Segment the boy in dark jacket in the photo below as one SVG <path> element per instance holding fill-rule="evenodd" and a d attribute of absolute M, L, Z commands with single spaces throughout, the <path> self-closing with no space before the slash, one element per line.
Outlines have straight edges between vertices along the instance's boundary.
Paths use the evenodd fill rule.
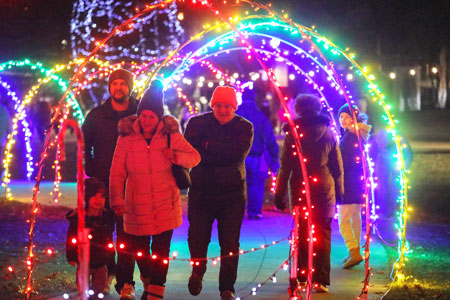
<path fill-rule="evenodd" d="M 339 226 L 341 234 L 349 251 L 349 256 L 344 259 L 343 267 L 348 268 L 352 267 L 362 262 L 363 258 L 360 253 L 361 219 L 361 209 L 365 201 L 364 195 L 365 191 L 363 163 L 363 156 L 359 145 L 356 126 L 353 121 L 353 113 L 358 121 L 359 134 L 362 146 L 366 143 L 371 127 L 371 126 L 364 123 L 367 121 L 367 115 L 360 113 L 356 106 L 352 106 L 351 111 L 348 104 L 344 104 L 338 111 L 340 124 L 344 131 L 339 145 L 342 156 L 344 168 L 344 188 L 345 192 L 339 207 Z"/>
<path fill-rule="evenodd" d="M 96 178 L 89 178 L 85 180 L 85 207 L 86 211 L 85 226 L 90 229 L 90 246 L 89 269 L 89 277 L 93 276 L 89 283 L 95 293 L 92 299 L 98 299 L 98 294 L 103 292 L 106 286 L 108 274 L 106 266 L 111 253 L 114 249 L 111 239 L 114 225 L 109 211 L 105 210 L 104 204 L 105 204 L 106 187 L 101 181 Z M 66 256 L 69 263 L 73 266 L 77 265 L 77 273 L 79 269 L 77 236 L 78 220 L 78 214 L 76 209 L 69 212 L 66 216 L 70 223 L 67 234 L 66 245 Z"/>
<path fill-rule="evenodd" d="M 312 221 L 315 226 L 315 236 L 314 250 L 316 254 L 313 258 L 313 266 L 314 270 L 312 278 L 315 290 L 319 292 L 327 292 L 330 284 L 331 224 L 334 215 L 336 198 L 342 197 L 344 191 L 343 184 L 343 170 L 341 154 L 333 133 L 329 126 L 330 120 L 326 117 L 319 114 L 322 107 L 319 99 L 314 95 L 301 94 L 296 97 L 294 109 L 300 117 L 295 122 L 300 138 L 303 156 L 307 159 L 306 166 L 309 180 L 312 209 Z M 291 209 L 295 206 L 305 209 L 307 204 L 305 196 L 302 192 L 304 178 L 294 144 L 294 139 L 291 133 L 292 128 L 287 127 L 288 132 L 284 140 L 280 158 L 281 166 L 278 175 L 274 200 L 276 208 L 283 210 L 285 206 L 284 199 L 289 185 L 289 197 Z M 308 221 L 301 217 L 298 232 L 299 236 L 298 253 L 298 281 L 304 284 L 307 280 L 308 256 Z"/>

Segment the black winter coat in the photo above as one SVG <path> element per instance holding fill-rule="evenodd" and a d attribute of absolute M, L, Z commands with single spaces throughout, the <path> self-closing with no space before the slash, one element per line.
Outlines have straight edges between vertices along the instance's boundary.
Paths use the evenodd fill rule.
<path fill-rule="evenodd" d="M 221 125 L 211 112 L 200 115 L 189 119 L 184 135 L 187 140 L 201 155 L 201 160 L 200 164 L 193 168 L 190 173 L 191 174 L 192 186 L 189 190 L 189 199 L 190 203 L 196 202 L 213 197 L 219 200 L 229 201 L 235 199 L 241 201 L 246 201 L 245 168 L 245 159 L 251 147 L 253 139 L 253 127 L 251 123 L 245 119 L 237 115 L 227 124 Z"/>
<path fill-rule="evenodd" d="M 298 133 L 304 135 L 300 139 L 304 157 L 307 159 L 306 165 L 311 193 L 311 200 L 314 207 L 313 216 L 321 218 L 333 217 L 335 210 L 335 195 L 342 196 L 344 192 L 343 181 L 343 166 L 341 154 L 333 133 L 329 127 L 329 118 L 319 115 L 317 116 L 308 116 L 295 120 L 295 124 L 299 126 Z M 279 200 L 285 197 L 287 188 L 289 183 L 290 206 L 299 205 L 306 206 L 306 200 L 305 195 L 301 192 L 303 179 L 301 168 L 297 155 L 293 153 L 297 150 L 291 146 L 294 144 L 292 133 L 288 133 L 284 140 L 280 158 L 280 162 L 281 166 L 278 175 L 275 195 Z M 290 126 L 286 127 L 290 130 Z"/>
<path fill-rule="evenodd" d="M 106 102 L 90 111 L 87 116 L 82 126 L 85 144 L 85 172 L 90 177 L 96 177 L 109 186 L 109 177 L 112 160 L 118 136 L 118 131 L 117 127 L 119 120 L 124 117 L 136 114 L 137 106 L 137 102 L 135 98 L 130 98 L 130 105 L 126 111 L 115 111 L 112 106 L 110 97 Z M 106 206 L 110 207 L 107 200 Z"/>
<path fill-rule="evenodd" d="M 92 239 L 90 239 L 90 250 L 89 267 L 95 269 L 106 264 L 110 255 L 114 248 L 107 248 L 108 244 L 113 242 L 112 240 L 114 228 L 112 212 L 104 210 L 101 216 L 85 216 L 85 226 L 90 229 L 90 234 L 92 235 Z M 71 210 L 66 216 L 70 223 L 66 240 L 66 257 L 68 262 L 73 261 L 78 263 L 78 243 L 77 239 L 78 219 L 78 214 L 76 210 Z M 72 239 L 75 239 L 77 243 L 73 243 Z"/>
<path fill-rule="evenodd" d="M 345 130 L 339 144 L 342 156 L 344 169 L 344 189 L 345 191 L 343 199 L 343 203 L 337 203 L 340 204 L 361 204 L 365 203 L 364 196 L 364 177 L 362 156 L 358 141 L 357 135 L 347 130 Z M 365 143 L 364 138 L 362 140 L 363 146 Z"/>

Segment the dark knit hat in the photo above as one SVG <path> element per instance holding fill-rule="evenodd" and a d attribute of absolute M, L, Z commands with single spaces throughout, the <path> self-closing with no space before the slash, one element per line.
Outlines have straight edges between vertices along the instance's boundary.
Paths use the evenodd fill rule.
<path fill-rule="evenodd" d="M 255 99 L 255 90 L 251 87 L 249 86 L 244 89 L 242 93 L 242 101 L 254 101 Z"/>
<path fill-rule="evenodd" d="M 139 116 L 143 110 L 150 110 L 154 112 L 161 120 L 164 114 L 164 90 L 163 92 L 164 87 L 163 83 L 159 80 L 152 81 L 150 86 L 144 93 L 138 105 L 137 110 L 137 115 Z"/>
<path fill-rule="evenodd" d="M 108 79 L 108 84 L 107 82 L 108 88 L 109 93 L 110 91 L 110 86 L 113 81 L 117 79 L 121 79 L 125 81 L 127 84 L 129 88 L 129 94 L 130 96 L 133 88 L 134 80 L 134 75 L 130 72 L 124 69 L 116 69 L 118 70 L 114 70 L 110 75 Z"/>
<path fill-rule="evenodd" d="M 215 104 L 220 103 L 225 103 L 229 104 L 235 108 L 233 109 L 237 109 L 238 104 L 235 89 L 229 86 L 218 86 L 214 91 L 211 99 L 210 106 L 214 107 Z"/>
<path fill-rule="evenodd" d="M 319 98 L 316 96 L 312 94 L 298 94 L 295 100 L 294 108 L 297 114 L 301 116 L 309 114 L 317 114 L 322 110 L 322 106 Z"/>
<path fill-rule="evenodd" d="M 97 178 L 96 177 L 92 177 L 84 180 L 84 186 L 85 190 L 84 199 L 85 203 L 85 207 L 88 208 L 89 200 L 91 198 L 97 194 L 98 192 L 102 192 L 106 195 L 107 188 L 106 187 L 104 183 Z"/>
<path fill-rule="evenodd" d="M 350 108 L 348 104 L 346 103 L 339 108 L 338 112 L 338 116 L 342 115 L 340 114 L 342 113 L 346 113 L 350 116 L 352 116 L 352 111 L 351 113 Z M 359 112 L 359 110 L 357 106 L 356 105 L 352 105 L 352 109 L 355 113 L 356 114 L 356 118 L 358 118 Z"/>

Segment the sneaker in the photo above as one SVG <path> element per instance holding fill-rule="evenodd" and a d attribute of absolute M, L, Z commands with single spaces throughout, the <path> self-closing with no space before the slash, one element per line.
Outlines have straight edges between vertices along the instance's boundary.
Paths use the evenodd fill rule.
<path fill-rule="evenodd" d="M 120 296 L 119 300 L 135 300 L 135 293 L 134 286 L 130 284 L 127 283 L 126 282 L 120 292 Z"/>
<path fill-rule="evenodd" d="M 313 286 L 315 291 L 318 293 L 326 293 L 328 292 L 328 288 L 324 285 L 319 283 L 315 283 Z"/>
<path fill-rule="evenodd" d="M 359 264 L 363 261 L 363 258 L 360 253 L 360 247 L 353 249 L 350 250 L 350 258 L 344 263 L 343 268 L 346 269 L 353 267 Z"/>
<path fill-rule="evenodd" d="M 199 295 L 202 289 L 202 286 L 203 274 L 199 274 L 194 272 L 192 272 L 188 283 L 188 288 L 191 295 L 195 296 Z"/>
<path fill-rule="evenodd" d="M 343 264 L 347 263 L 345 262 L 350 259 L 350 255 L 349 255 L 343 259 L 342 262 Z"/>
<path fill-rule="evenodd" d="M 228 290 L 227 290 L 221 293 L 221 300 L 235 300 L 234 293 Z"/>
<path fill-rule="evenodd" d="M 263 215 L 261 214 L 258 214 L 254 215 L 249 215 L 248 218 L 250 220 L 259 220 L 263 218 Z"/>

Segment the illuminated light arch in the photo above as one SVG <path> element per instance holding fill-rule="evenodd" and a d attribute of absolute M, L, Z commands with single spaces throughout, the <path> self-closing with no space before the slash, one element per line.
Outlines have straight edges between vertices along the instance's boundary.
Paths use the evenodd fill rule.
<path fill-rule="evenodd" d="M 67 83 L 62 78 L 57 75 L 53 74 L 53 70 L 46 69 L 40 62 L 34 63 L 27 59 L 21 61 L 10 61 L 0 64 L 0 73 L 6 70 L 12 70 L 16 68 L 28 67 L 32 70 L 36 70 L 45 75 L 45 78 L 38 78 L 38 83 L 30 88 L 23 101 L 16 103 L 15 107 L 16 113 L 12 120 L 13 126 L 12 124 L 13 130 L 11 135 L 9 135 L 5 149 L 3 165 L 5 170 L 2 180 L 2 185 L 6 192 L 7 199 L 11 199 L 12 195 L 11 191 L 8 187 L 11 175 L 9 172 L 9 166 L 12 160 L 11 150 L 14 143 L 18 127 L 17 123 L 20 119 L 23 123 L 26 116 L 25 108 L 31 101 L 34 95 L 36 95 L 42 85 L 46 84 L 51 81 L 56 82 L 63 92 L 67 89 Z M 73 116 L 77 118 L 80 124 L 84 121 L 84 117 L 80 107 L 74 96 L 70 92 L 65 99 L 66 104 L 74 109 Z M 34 171 L 31 153 L 31 147 L 29 144 L 29 136 L 26 135 L 27 147 L 27 176 L 29 179 Z"/>
<path fill-rule="evenodd" d="M 65 68 L 69 67 L 73 64 L 78 63 L 75 61 L 70 63 L 66 65 L 58 65 L 52 69 L 48 69 L 43 66 L 40 62 L 33 63 L 31 60 L 26 59 L 22 61 L 10 61 L 0 64 L 0 73 L 5 71 L 10 70 L 15 68 L 28 67 L 32 70 L 36 70 L 45 75 L 45 77 L 38 79 L 38 83 L 30 88 L 30 91 L 34 91 L 34 95 L 37 92 L 41 85 L 49 82 L 50 80 L 56 82 L 63 92 L 67 90 L 67 86 L 68 82 L 57 75 L 55 73 L 59 72 Z M 84 122 L 84 116 L 82 111 L 78 102 L 72 93 L 69 93 L 69 96 L 63 99 L 72 107 L 74 111 L 73 116 L 77 118 L 80 125 Z"/>
<path fill-rule="evenodd" d="M 188 57 L 184 60 L 189 62 L 189 64 L 185 66 L 182 67 L 187 68 L 193 66 L 197 61 L 201 61 L 203 57 L 199 58 L 195 60 L 191 57 L 194 57 L 199 51 L 201 54 L 205 54 L 206 50 L 205 52 L 202 48 L 200 48 L 189 57 Z M 219 42 L 220 47 L 218 48 L 221 50 L 210 55 L 218 56 L 217 55 L 218 52 L 225 52 L 229 53 L 231 49 L 227 48 L 223 49 L 223 45 L 225 44 L 220 42 L 220 39 L 217 39 L 213 42 L 209 42 L 206 47 L 212 44 L 214 45 Z M 173 74 L 177 73 L 181 68 L 179 67 Z M 243 48 L 238 48 L 238 50 L 246 49 L 245 47 Z M 254 47 L 254 51 L 260 51 L 255 48 Z M 311 80 L 310 76 L 308 80 Z M 333 110 L 329 110 L 330 112 Z M 327 74 L 329 75 L 328 71 Z"/>
<path fill-rule="evenodd" d="M 21 123 L 23 128 L 24 134 L 25 145 L 27 153 L 26 154 L 27 166 L 26 164 L 27 170 L 27 177 L 29 181 L 33 171 L 33 158 L 31 154 L 32 150 L 30 139 L 31 134 L 28 123 L 26 119 L 26 111 L 22 110 L 23 117 L 21 119 Z M 15 92 L 11 88 L 11 86 L 0 78 L 0 86 L 4 88 L 7 92 L 7 94 L 14 103 L 15 103 L 14 108 L 17 112 L 18 107 L 19 107 L 21 102 L 19 98 L 17 97 Z M 11 148 L 15 141 L 11 143 L 7 143 L 7 144 L 4 150 L 3 163 L 2 161 L 3 166 L 10 164 L 12 157 L 10 152 Z M 13 127 L 12 125 L 13 131 L 18 129 Z M 7 172 L 4 173 L 7 174 Z"/>
<path fill-rule="evenodd" d="M 173 72 L 172 76 L 179 71 L 183 72 L 182 68 L 188 68 L 194 65 L 199 61 L 204 59 L 224 52 L 228 53 L 238 49 L 244 50 L 248 49 L 244 47 L 238 48 L 224 48 L 223 46 L 226 42 L 221 41 L 229 39 L 235 40 L 236 36 L 232 33 L 225 33 L 219 37 L 216 38 L 194 52 L 191 56 L 195 57 L 197 52 L 205 55 L 195 60 L 188 57 L 185 61 L 189 62 L 189 65 L 185 65 L 177 68 L 177 70 Z M 255 32 L 244 32 L 245 36 L 257 35 L 272 39 L 279 39 L 278 43 L 284 43 L 295 49 L 296 51 L 300 51 L 302 57 L 306 56 L 310 58 L 325 72 L 330 75 L 327 71 L 327 68 L 317 61 L 317 58 L 313 57 L 310 53 L 279 37 Z M 248 23 L 238 27 L 241 29 L 250 28 L 254 30 L 256 28 L 261 27 L 263 31 L 268 29 L 267 27 L 279 26 L 292 35 L 297 34 L 298 36 L 298 31 L 296 29 L 292 30 L 284 24 L 269 22 L 263 19 L 261 23 L 252 24 Z M 372 168 L 368 168 L 369 177 L 372 184 L 370 186 L 371 211 L 370 216 L 372 220 L 377 220 L 376 209 L 376 204 L 373 197 L 374 193 L 373 174 Z M 325 99 L 327 98 L 322 91 L 323 85 L 320 89 L 313 88 L 322 98 L 334 124 L 333 129 L 338 139 L 339 139 L 338 135 L 336 131 L 337 126 L 332 112 L 332 108 Z M 288 58 L 277 56 L 277 59 L 281 59 L 293 67 L 311 82 L 316 86 L 318 86 L 313 79 L 295 63 L 288 61 Z M 339 88 L 339 82 L 336 82 L 333 77 L 329 76 L 333 81 L 332 85 L 336 86 L 335 90 L 342 96 L 345 91 Z M 207 54 L 207 47 L 214 48 L 217 43 L 220 50 Z M 269 53 L 276 56 L 277 53 L 267 51 L 269 50 L 257 49 L 255 46 L 255 51 Z M 366 156 L 370 166 L 370 159 L 367 149 Z M 335 99 L 340 95 L 330 97 L 331 99 Z M 350 100 L 352 97 L 348 92 Z M 299 53 L 295 52 L 294 56 Z M 214 31 L 214 28 L 209 31 Z M 253 20 L 255 17 L 251 17 Z"/>
<path fill-rule="evenodd" d="M 311 218 L 308 218 L 309 231 L 310 235 L 309 237 L 310 243 L 309 249 L 310 256 L 309 254 L 310 259 L 308 263 L 308 277 L 307 294 L 307 298 L 309 298 L 311 293 L 312 257 L 312 233 L 311 226 L 312 228 Z M 298 158 L 300 163 L 302 167 L 303 178 L 308 178 L 306 168 L 304 164 L 306 161 L 302 156 L 301 147 L 297 136 L 297 130 L 291 131 L 295 138 Z M 305 181 L 305 187 L 307 199 L 307 212 L 305 216 L 311 216 L 311 207 L 310 196 L 309 192 L 308 181 Z M 191 66 L 193 61 L 192 57 L 194 57 L 196 53 L 200 52 L 201 48 L 192 54 L 188 55 L 184 61 L 190 63 Z M 264 69 L 268 75 L 269 78 L 271 78 L 271 70 L 267 69 L 260 59 L 258 60 L 260 64 Z M 285 107 L 285 111 L 289 112 L 287 108 L 283 102 L 283 98 L 278 88 L 278 93 L 277 93 L 280 98 L 282 103 Z M 252 49 L 254 54 L 258 54 L 257 53 L 254 47 L 252 47 L 250 43 L 247 44 L 248 49 Z M 277 89 L 277 85 L 276 80 L 274 75 L 271 80 L 273 83 L 275 88 Z M 291 123 L 291 128 L 296 128 L 292 125 L 293 123 L 292 118 L 288 119 Z M 366 243 L 369 243 L 370 239 L 367 239 Z M 161 65 L 160 67 L 155 73 L 161 69 Z M 241 31 L 238 35 L 242 35 Z M 185 43 L 182 47 L 186 47 Z M 296 265 L 292 268 L 296 269 Z M 210 46 L 210 43 L 206 44 Z M 330 74 L 327 72 L 328 76 Z M 366 285 L 364 285 L 365 290 Z M 184 67 L 184 64 L 181 65 Z"/>
<path fill-rule="evenodd" d="M 30 220 L 29 242 L 29 253 L 26 261 L 27 273 L 27 284 L 25 290 L 28 299 L 30 298 L 32 290 L 32 280 L 33 258 L 34 256 L 33 251 L 34 245 L 33 241 L 35 222 L 35 218 L 37 211 L 37 199 L 42 173 L 43 162 L 47 156 L 47 152 L 51 145 L 50 140 L 50 134 L 54 127 L 56 119 L 61 114 L 62 104 L 69 95 L 72 87 L 74 84 L 84 72 L 84 68 L 93 57 L 98 50 L 105 46 L 105 43 L 113 36 L 120 33 L 122 26 L 131 26 L 133 21 L 138 19 L 156 8 L 160 8 L 175 1 L 173 0 L 167 0 L 151 5 L 147 5 L 146 8 L 141 11 L 112 30 L 110 34 L 101 41 L 96 43 L 96 46 L 89 56 L 87 56 L 79 66 L 78 69 L 72 77 L 69 84 L 60 100 L 55 112 L 54 117 L 45 141 L 39 164 L 38 172 L 36 178 L 36 183 L 33 190 L 32 203 L 32 212 Z M 85 293 L 83 293 L 83 298 L 85 298 Z"/>
<path fill-rule="evenodd" d="M 342 54 L 351 64 L 353 68 L 356 68 L 356 75 L 363 76 L 368 83 L 369 92 L 373 95 L 377 96 L 379 99 L 378 103 L 383 106 L 387 116 L 390 127 L 395 129 L 394 122 L 392 122 L 388 107 L 384 105 L 384 96 L 381 94 L 379 89 L 374 85 L 370 76 L 366 75 L 364 70 L 354 61 L 352 55 L 346 53 L 330 42 L 316 33 L 313 35 L 318 39 L 317 43 L 325 41 L 324 47 L 328 49 L 331 47 L 332 54 L 339 56 Z M 400 214 L 401 236 L 399 243 L 400 261 L 403 261 L 404 253 L 407 249 L 405 237 L 405 226 L 406 215 L 404 212 L 406 201 L 406 193 L 401 194 L 402 205 Z M 350 103 L 354 103 L 349 96 L 350 94 L 346 92 L 341 80 L 335 70 L 331 66 L 332 73 L 332 77 L 341 88 L 342 94 L 345 98 L 346 102 Z M 403 159 L 401 157 L 400 162 L 402 166 L 400 178 L 402 182 L 406 181 Z M 398 156 L 402 156 L 401 149 L 398 138 L 393 133 L 393 137 L 396 142 Z M 328 69 L 330 65 L 323 54 L 318 49 L 315 45 L 317 51 L 319 51 L 321 57 L 325 62 Z M 372 175 L 372 170 L 367 170 L 365 169 L 365 175 L 366 181 L 368 177 L 367 172 Z M 368 286 L 365 282 L 362 294 L 366 293 Z M 402 277 L 400 270 L 399 271 L 396 279 L 401 279 Z M 199 39 L 199 35 L 190 40 L 190 42 Z M 177 50 L 178 51 L 185 47 L 188 44 L 186 43 Z M 363 156 L 367 155 L 365 149 L 362 149 Z M 402 265 L 396 264 L 396 266 L 399 270 Z M 366 263 L 367 274 L 369 271 L 368 264 Z M 402 191 L 406 188 L 404 184 L 402 184 Z M 366 253 L 366 257 L 368 257 L 369 253 L 367 248 Z M 314 43 L 309 39 L 308 39 L 307 40 L 310 44 Z M 185 62 L 193 62 L 186 58 Z M 162 68 L 161 67 L 155 71 L 157 72 Z M 204 37 L 204 32 L 200 35 Z M 371 195 L 373 195 L 373 191 L 372 189 Z M 368 233 L 370 233 L 370 229 L 368 229 Z M 367 238 L 368 242 L 371 238 Z M 183 65 L 178 69 L 183 68 Z M 373 181 L 368 181 L 373 184 Z M 331 75 L 328 71 L 327 74 Z M 243 34 L 241 31 L 239 34 Z M 372 99 L 376 101 L 378 99 Z M 310 30 L 311 33 L 314 33 Z"/>
<path fill-rule="evenodd" d="M 396 144 L 398 154 L 400 171 L 400 177 L 402 184 L 402 192 L 400 198 L 402 206 L 399 218 L 400 219 L 401 235 L 399 243 L 400 256 L 398 266 L 399 266 L 395 278 L 401 280 L 404 254 L 407 249 L 405 237 L 406 211 L 405 212 L 407 201 L 405 168 L 400 145 L 400 139 L 395 131 L 395 125 L 392 117 L 389 113 L 388 109 L 384 101 L 384 97 L 376 86 L 365 72 L 354 62 L 353 58 L 346 54 L 327 40 L 323 38 L 326 42 L 327 47 L 331 47 L 338 56 L 341 54 L 352 63 L 356 70 L 356 75 L 361 75 L 369 84 L 368 86 L 371 93 L 374 97 L 374 101 L 378 101 L 379 105 L 383 106 L 386 113 L 386 118 L 389 126 L 388 130 Z M 344 87 L 339 76 L 330 63 L 326 59 L 317 46 L 310 39 L 319 35 L 311 31 L 307 33 L 299 31 L 303 36 L 306 35 L 307 41 L 314 45 L 314 50 L 318 52 L 323 60 L 333 73 L 332 77 L 338 82 L 340 87 Z M 292 21 L 288 20 L 269 8 L 258 4 L 252 1 L 244 0 L 240 1 L 250 4 L 258 8 L 262 8 L 268 11 L 270 15 L 268 18 L 275 18 L 275 16 L 279 18 L 294 28 L 299 28 L 299 25 L 295 25 Z M 258 61 L 266 72 L 274 87 L 284 107 L 287 110 L 281 93 L 276 85 L 276 79 L 273 73 L 265 67 L 265 65 Z M 176 54 L 182 47 L 177 51 L 171 53 L 161 65 L 153 73 L 148 79 L 149 80 L 160 71 L 160 67 L 164 66 L 166 61 Z M 103 42 L 99 43 L 97 47 L 91 54 L 91 55 L 100 49 L 109 38 L 114 34 L 115 29 Z M 121 25 L 126 25 L 142 16 L 138 13 L 132 18 Z M 202 4 L 213 11 L 213 7 L 204 0 Z M 163 5 L 174 1 L 163 1 L 154 6 L 155 9 L 159 5 Z M 231 24 L 231 28 L 240 35 L 243 34 Z M 366 297 L 368 287 L 365 282 L 363 290 Z M 310 209 L 310 199 L 308 199 L 308 183 L 306 183 L 307 192 L 308 206 Z M 346 102 L 351 103 L 346 92 L 344 95 Z M 300 163 L 302 167 L 302 172 L 306 169 L 301 158 Z M 77 72 L 74 76 L 71 85 L 77 77 L 81 72 Z M 36 194 L 33 195 L 33 202 L 35 205 L 36 199 Z M 251 44 L 245 41 L 246 46 L 250 49 Z M 27 288 L 27 292 L 31 290 L 30 284 Z M 287 120 L 292 123 L 292 116 Z M 296 146 L 299 150 L 299 143 L 296 142 Z M 220 12 L 216 11 L 220 18 Z M 253 52 L 258 57 L 257 52 Z M 320 45 L 319 40 L 316 44 Z M 301 156 L 301 150 L 298 155 Z M 366 260 L 366 268 L 368 263 Z"/>

